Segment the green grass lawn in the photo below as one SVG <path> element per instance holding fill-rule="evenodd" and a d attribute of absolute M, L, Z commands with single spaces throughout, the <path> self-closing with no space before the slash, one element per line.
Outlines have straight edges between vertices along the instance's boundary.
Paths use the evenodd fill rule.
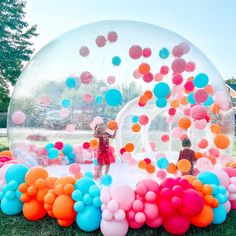
<path fill-rule="evenodd" d="M 42 236 L 58 236 L 64 235 L 69 236 L 92 235 L 102 235 L 100 230 L 90 233 L 86 233 L 80 230 L 75 223 L 71 227 L 67 228 L 63 228 L 58 225 L 56 220 L 49 217 L 48 216 L 36 222 L 31 222 L 25 219 L 22 214 L 15 216 L 7 216 L 0 212 L 0 236 L 19 236 L 23 235 Z M 228 215 L 226 220 L 223 224 L 219 225 L 210 225 L 209 227 L 201 229 L 191 226 L 189 230 L 185 235 L 198 236 L 211 236 L 232 236 L 236 235 L 236 211 L 231 211 Z M 137 236 L 143 235 L 144 236 L 159 235 L 164 236 L 169 234 L 161 227 L 157 229 L 152 229 L 146 226 L 138 230 L 129 230 L 128 235 Z M 6 138 L 0 138 L 0 150 L 7 148 L 7 142 Z M 234 156 L 236 156 L 236 144 L 235 142 L 233 153 Z"/>

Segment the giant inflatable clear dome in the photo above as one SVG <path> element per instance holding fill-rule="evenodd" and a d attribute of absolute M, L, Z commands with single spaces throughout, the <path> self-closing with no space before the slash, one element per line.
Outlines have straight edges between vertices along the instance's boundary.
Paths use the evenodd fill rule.
<path fill-rule="evenodd" d="M 119 126 L 115 139 L 110 141 L 110 145 L 118 166 L 127 165 L 145 174 L 152 174 L 156 169 L 176 163 L 181 146 L 181 140 L 186 137 L 190 139 L 197 159 L 208 159 L 215 165 L 222 165 L 231 159 L 231 152 L 234 139 L 234 121 L 232 103 L 221 75 L 201 51 L 185 39 L 173 32 L 150 24 L 130 21 L 119 21 L 115 20 L 93 23 L 75 29 L 57 38 L 44 47 L 36 54 L 25 68 L 18 81 L 11 100 L 8 119 L 8 134 L 10 146 L 15 158 L 29 166 L 41 165 L 46 166 L 68 165 L 74 163 L 86 164 L 92 170 L 96 162 L 98 141 L 94 136 L 94 129 L 97 124 L 102 123 L 107 125 L 108 132 L 113 133 L 114 126 Z"/>

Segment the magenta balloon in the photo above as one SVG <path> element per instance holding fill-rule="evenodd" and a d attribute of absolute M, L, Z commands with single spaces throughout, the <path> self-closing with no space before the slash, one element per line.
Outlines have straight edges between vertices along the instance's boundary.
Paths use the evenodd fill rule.
<path fill-rule="evenodd" d="M 201 103 L 205 102 L 208 98 L 208 94 L 204 89 L 200 89 L 194 93 L 194 99 L 199 103 Z"/>
<path fill-rule="evenodd" d="M 158 217 L 153 220 L 148 220 L 147 218 L 146 223 L 147 225 L 152 228 L 157 228 L 161 226 L 163 222 L 163 218 L 159 216 L 160 217 Z"/>

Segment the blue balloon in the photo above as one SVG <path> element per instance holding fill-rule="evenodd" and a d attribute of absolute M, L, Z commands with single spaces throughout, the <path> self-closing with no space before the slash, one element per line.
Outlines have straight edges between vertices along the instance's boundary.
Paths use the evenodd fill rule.
<path fill-rule="evenodd" d="M 211 184 L 212 190 L 212 194 L 215 195 L 218 193 L 219 193 L 219 189 L 217 185 L 213 184 Z"/>
<path fill-rule="evenodd" d="M 100 188 L 99 190 L 98 186 L 94 185 L 89 188 L 89 192 L 93 197 L 100 196 Z"/>
<path fill-rule="evenodd" d="M 170 53 L 168 49 L 167 48 L 164 48 L 160 49 L 159 53 L 159 57 L 162 59 L 164 59 L 168 58 Z"/>
<path fill-rule="evenodd" d="M 208 76 L 204 73 L 199 73 L 201 74 L 197 74 L 194 79 L 193 82 L 195 86 L 195 87 L 199 88 L 203 88 L 204 87 L 208 84 L 209 80 Z"/>
<path fill-rule="evenodd" d="M 219 186 L 220 184 L 220 182 L 217 176 L 213 173 L 209 171 L 204 172 L 200 173 L 197 177 L 203 184 L 213 184 Z"/>
<path fill-rule="evenodd" d="M 73 191 L 72 195 L 72 199 L 75 201 L 82 201 L 83 197 L 82 192 L 79 190 L 77 189 Z"/>
<path fill-rule="evenodd" d="M 227 202 L 228 199 L 227 196 L 221 193 L 219 193 L 214 196 L 217 200 L 218 200 L 220 204 L 225 204 L 223 203 Z"/>
<path fill-rule="evenodd" d="M 96 159 L 95 158 L 93 162 L 95 166 L 96 166 L 100 165 L 98 164 L 98 160 Z"/>
<path fill-rule="evenodd" d="M 79 179 L 75 182 L 75 186 L 74 184 L 75 189 L 77 189 L 81 191 L 83 195 L 89 192 L 89 188 L 93 185 L 96 185 L 94 181 L 90 178 L 86 177 L 82 177 L 84 178 Z"/>
<path fill-rule="evenodd" d="M 158 98 L 156 101 L 156 106 L 160 108 L 164 108 L 167 104 L 167 100 L 164 98 Z"/>
<path fill-rule="evenodd" d="M 6 192 L 5 197 L 10 200 L 15 199 L 13 198 L 17 198 L 16 197 L 15 191 L 10 190 Z"/>
<path fill-rule="evenodd" d="M 8 198 L 4 197 L 3 198 L 1 202 L 1 209 L 4 214 L 9 215 L 14 215 L 18 214 L 22 211 L 23 203 L 17 198 L 9 200 Z"/>
<path fill-rule="evenodd" d="M 19 190 L 18 188 L 16 191 L 16 196 L 19 200 L 22 194 Z"/>
<path fill-rule="evenodd" d="M 207 100 L 203 103 L 204 106 L 208 106 L 212 105 L 213 101 L 213 100 L 212 96 L 208 96 Z"/>
<path fill-rule="evenodd" d="M 223 223 L 226 219 L 227 212 L 223 204 L 221 204 L 216 208 L 211 209 L 213 210 L 214 216 L 212 223 L 215 224 L 219 224 Z"/>
<path fill-rule="evenodd" d="M 94 197 L 93 200 L 93 204 L 95 207 L 99 207 L 100 208 L 102 204 L 101 199 L 100 201 L 100 196 L 98 197 Z"/>
<path fill-rule="evenodd" d="M 49 149 L 54 147 L 54 144 L 52 143 L 48 143 L 45 147 L 45 148 L 48 152 Z"/>
<path fill-rule="evenodd" d="M 19 185 L 18 184 L 16 181 L 13 180 L 9 182 L 8 185 L 8 189 L 11 190 L 17 190 Z"/>
<path fill-rule="evenodd" d="M 97 96 L 95 99 L 96 103 L 98 104 L 102 104 L 103 103 L 103 99 L 102 96 Z"/>
<path fill-rule="evenodd" d="M 59 156 L 59 152 L 58 149 L 54 148 L 50 148 L 48 151 L 48 156 L 51 160 L 55 159 Z"/>
<path fill-rule="evenodd" d="M 138 121 L 139 117 L 137 116 L 133 116 L 132 119 L 133 124 L 134 123 L 138 123 Z"/>
<path fill-rule="evenodd" d="M 73 160 L 74 162 L 75 156 L 76 156 L 74 152 L 70 152 L 68 155 L 69 160 Z"/>
<path fill-rule="evenodd" d="M 163 82 L 159 82 L 161 83 L 157 83 L 155 86 L 153 91 L 155 96 L 158 98 L 165 98 L 169 95 L 170 91 L 170 89 L 167 83 Z"/>
<path fill-rule="evenodd" d="M 77 212 L 79 212 L 83 211 L 84 207 L 84 203 L 81 201 L 77 201 L 74 205 L 74 210 Z"/>
<path fill-rule="evenodd" d="M 66 82 L 66 86 L 69 88 L 75 88 L 76 86 L 76 79 L 72 77 L 68 77 L 70 78 L 67 78 Z"/>
<path fill-rule="evenodd" d="M 225 194 L 227 193 L 225 192 L 227 192 L 225 187 L 221 185 L 221 186 L 218 187 L 220 193 Z"/>
<path fill-rule="evenodd" d="M 64 144 L 63 149 L 62 149 L 64 154 L 67 156 L 71 155 L 70 154 L 73 150 L 73 148 L 71 144 Z"/>
<path fill-rule="evenodd" d="M 63 108 L 67 108 L 71 106 L 71 100 L 68 98 L 66 98 L 62 100 L 61 104 Z"/>
<path fill-rule="evenodd" d="M 0 192 L 0 201 L 3 199 L 4 195 L 4 193 L 2 192 Z"/>
<path fill-rule="evenodd" d="M 84 175 L 86 177 L 93 179 L 93 173 L 91 172 L 85 172 Z"/>
<path fill-rule="evenodd" d="M 6 173 L 6 182 L 8 183 L 13 180 L 17 182 L 18 184 L 18 185 L 24 182 L 25 182 L 25 176 L 29 169 L 25 165 L 21 164 L 16 164 L 10 167 L 9 168 Z"/>
<path fill-rule="evenodd" d="M 157 160 L 157 166 L 161 169 L 166 169 L 168 167 L 169 163 L 169 161 L 165 158 L 159 158 L 161 159 Z"/>
<path fill-rule="evenodd" d="M 108 89 L 110 90 L 106 91 L 105 96 L 105 100 L 107 104 L 107 105 L 112 106 L 118 106 L 122 104 L 122 96 L 120 91 L 116 89 Z"/>
<path fill-rule="evenodd" d="M 106 174 L 102 177 L 101 182 L 104 186 L 108 186 L 112 184 L 112 179 L 111 175 L 107 174 Z"/>
<path fill-rule="evenodd" d="M 112 58 L 112 64 L 115 66 L 119 66 L 121 63 L 121 58 L 117 56 L 116 56 Z"/>
<path fill-rule="evenodd" d="M 99 228 L 100 227 L 101 217 L 101 209 L 92 205 L 88 205 L 84 207 L 83 211 L 78 214 L 77 213 L 76 219 L 77 225 L 78 223 L 79 228 L 87 232 L 90 232 L 95 230 Z"/>
<path fill-rule="evenodd" d="M 93 197 L 89 194 L 88 193 L 83 196 L 83 201 L 85 205 L 91 205 L 93 201 Z"/>
<path fill-rule="evenodd" d="M 192 93 L 190 93 L 187 97 L 188 102 L 191 104 L 196 104 L 196 99 L 195 101 L 194 94 Z"/>

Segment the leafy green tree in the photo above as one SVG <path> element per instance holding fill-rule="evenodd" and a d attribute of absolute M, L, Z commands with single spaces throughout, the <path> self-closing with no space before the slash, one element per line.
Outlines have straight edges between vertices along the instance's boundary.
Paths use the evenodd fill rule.
<path fill-rule="evenodd" d="M 26 14 L 24 10 L 26 2 L 21 0 L 1 0 L 0 3 L 0 105 L 1 111 L 6 111 L 9 103 L 9 86 L 10 84 L 14 86 L 22 70 L 24 63 L 29 60 L 33 52 L 31 38 L 37 36 L 36 29 L 36 25 L 30 26 L 28 24 L 24 19 Z"/>
<path fill-rule="evenodd" d="M 225 83 L 229 85 L 232 84 L 236 84 L 236 78 L 234 77 L 232 77 L 230 78 L 226 80 L 225 79 Z"/>

